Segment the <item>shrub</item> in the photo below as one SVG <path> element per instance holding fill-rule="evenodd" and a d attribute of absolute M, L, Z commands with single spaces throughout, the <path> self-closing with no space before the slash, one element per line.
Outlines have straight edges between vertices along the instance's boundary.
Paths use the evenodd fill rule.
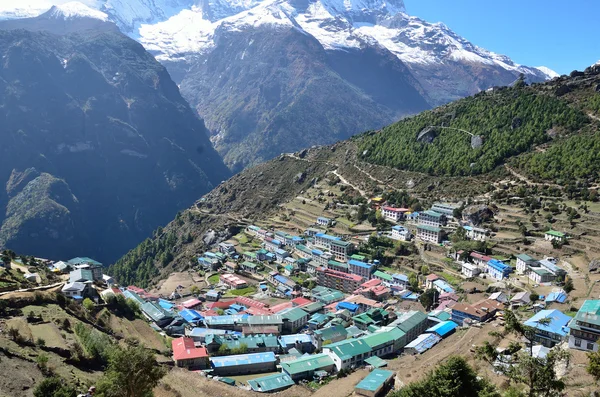
<path fill-rule="evenodd" d="M 40 383 L 39 382 L 36 386 L 33 393 L 34 397 L 76 397 L 76 391 L 70 386 L 66 384 L 64 380 L 58 377 L 54 376 L 43 379 Z"/>
<path fill-rule="evenodd" d="M 41 347 L 47 346 L 46 345 L 46 341 L 42 338 L 41 337 L 37 339 L 36 344 Z"/>
<path fill-rule="evenodd" d="M 49 359 L 47 355 L 45 354 L 41 354 L 37 356 L 35 360 L 38 367 L 42 372 L 46 372 L 47 370 L 47 366 Z"/>
<path fill-rule="evenodd" d="M 82 303 L 85 309 L 89 312 L 93 311 L 95 306 L 94 302 L 90 299 L 89 298 L 85 298 Z"/>

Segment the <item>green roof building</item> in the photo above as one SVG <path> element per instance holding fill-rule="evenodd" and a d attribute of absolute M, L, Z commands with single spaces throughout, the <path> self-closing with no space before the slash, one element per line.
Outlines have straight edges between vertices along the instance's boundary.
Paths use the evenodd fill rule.
<path fill-rule="evenodd" d="M 290 333 L 294 333 L 304 326 L 308 321 L 308 313 L 300 308 L 298 307 L 287 309 L 279 313 L 281 315 L 283 322 L 283 330 Z"/>
<path fill-rule="evenodd" d="M 357 394 L 369 397 L 376 397 L 383 396 L 394 386 L 394 372 L 387 370 L 375 369 L 355 386 L 355 391 Z"/>
<path fill-rule="evenodd" d="M 279 391 L 287 388 L 295 384 L 289 375 L 285 373 L 280 373 L 253 379 L 247 381 L 253 391 L 257 392 L 261 392 L 270 393 Z"/>
<path fill-rule="evenodd" d="M 387 366 L 388 363 L 384 360 L 380 358 L 377 356 L 372 356 L 365 360 L 365 363 L 372 366 L 374 368 L 379 368 Z"/>
<path fill-rule="evenodd" d="M 365 359 L 371 356 L 371 347 L 361 338 L 359 339 L 350 339 L 324 346 L 323 349 L 324 353 L 328 354 L 333 360 L 338 371 L 342 369 L 349 368 L 353 366 L 358 366 L 362 365 Z"/>
<path fill-rule="evenodd" d="M 385 282 L 391 282 L 393 281 L 393 277 L 390 275 L 384 272 L 380 271 L 375 271 L 372 276 L 374 278 L 381 280 Z"/>
<path fill-rule="evenodd" d="M 304 356 L 295 361 L 285 362 L 281 363 L 282 371 L 287 374 L 295 381 L 306 379 L 312 379 L 314 375 L 315 371 L 324 371 L 329 372 L 333 369 L 334 365 L 332 358 L 328 355 L 323 353 L 323 354 Z"/>
<path fill-rule="evenodd" d="M 406 345 L 406 333 L 398 328 L 396 327 L 385 327 L 372 334 L 365 336 L 362 338 L 370 347 L 373 355 L 381 357 L 390 355 L 398 351 Z"/>
<path fill-rule="evenodd" d="M 393 326 L 398 328 L 406 333 L 406 342 L 407 344 L 414 340 L 420 335 L 426 331 L 428 322 L 428 317 L 425 313 L 418 311 L 410 311 L 405 313 L 396 313 L 398 317 L 396 320 L 389 324 L 389 326 Z"/>
<path fill-rule="evenodd" d="M 599 347 L 598 341 L 600 340 L 600 300 L 586 300 L 573 319 L 569 322 L 569 348 L 587 351 L 598 351 Z"/>
<path fill-rule="evenodd" d="M 347 273 L 349 272 L 347 263 L 344 263 L 333 260 L 329 260 L 327 264 L 327 268 Z"/>
<path fill-rule="evenodd" d="M 317 349 L 330 344 L 345 340 L 347 337 L 348 333 L 345 328 L 341 325 L 336 325 L 315 331 L 312 336 L 313 343 Z"/>

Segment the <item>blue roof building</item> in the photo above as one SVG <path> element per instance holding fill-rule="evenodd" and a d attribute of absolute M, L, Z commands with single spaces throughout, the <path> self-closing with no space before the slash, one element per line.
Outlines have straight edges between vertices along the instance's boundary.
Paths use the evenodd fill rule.
<path fill-rule="evenodd" d="M 455 292 L 454 288 L 450 286 L 447 282 L 441 279 L 438 279 L 433 282 L 434 289 L 435 288 L 440 294 L 445 293 L 453 293 Z"/>
<path fill-rule="evenodd" d="M 161 298 L 159 298 L 158 303 L 162 308 L 168 311 L 171 311 L 175 305 L 171 302 L 168 301 Z"/>
<path fill-rule="evenodd" d="M 512 274 L 512 267 L 496 259 L 492 259 L 488 261 L 486 266 L 488 274 L 495 279 L 500 280 L 506 279 L 511 272 Z"/>
<path fill-rule="evenodd" d="M 204 318 L 201 314 L 194 310 L 188 309 L 184 309 L 179 312 L 179 315 L 187 322 L 191 324 L 196 323 L 203 320 Z"/>
<path fill-rule="evenodd" d="M 376 266 L 354 259 L 350 259 L 348 262 L 348 265 L 350 273 L 361 276 L 369 280 L 371 274 L 376 270 Z"/>
<path fill-rule="evenodd" d="M 426 330 L 427 333 L 434 333 L 443 338 L 452 334 L 458 326 L 458 324 L 452 321 L 443 321 Z"/>
<path fill-rule="evenodd" d="M 341 301 L 343 302 L 339 302 L 336 306 L 336 310 L 347 310 L 351 312 L 352 313 L 357 313 L 355 312 L 359 309 L 359 305 L 349 302 Z"/>
<path fill-rule="evenodd" d="M 275 371 L 276 363 L 276 357 L 274 352 L 264 352 L 262 353 L 257 353 L 216 357 L 211 357 L 210 360 L 213 373 L 220 376 L 225 375 L 250 374 L 254 373 L 269 372 Z"/>
<path fill-rule="evenodd" d="M 568 324 L 571 319 L 572 318 L 555 309 L 553 310 L 543 310 L 537 313 L 523 324 L 524 325 L 535 329 L 535 342 L 539 343 L 546 347 L 552 347 L 561 342 L 566 338 L 569 332 Z M 545 321 L 549 321 L 548 324 L 544 324 Z"/>

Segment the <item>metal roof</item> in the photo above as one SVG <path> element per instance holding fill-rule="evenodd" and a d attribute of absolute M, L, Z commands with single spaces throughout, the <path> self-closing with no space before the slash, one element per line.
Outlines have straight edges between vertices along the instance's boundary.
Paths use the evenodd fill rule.
<path fill-rule="evenodd" d="M 264 315 L 260 316 L 249 316 L 247 319 L 248 324 L 251 325 L 265 325 L 278 324 L 282 324 L 282 316 L 280 315 Z"/>
<path fill-rule="evenodd" d="M 324 346 L 324 349 L 328 349 L 338 356 L 341 360 L 345 360 L 371 351 L 371 347 L 364 340 L 360 339 L 351 339 L 331 344 Z"/>
<path fill-rule="evenodd" d="M 535 329 L 556 334 L 563 336 L 567 335 L 568 331 L 568 327 L 567 326 L 571 319 L 572 318 L 555 309 L 553 310 L 542 310 L 526 321 L 525 321 L 524 325 L 535 328 Z M 544 319 L 549 319 L 551 323 L 545 324 L 540 324 L 539 321 Z"/>
<path fill-rule="evenodd" d="M 368 264 L 364 262 L 352 259 L 348 261 L 348 263 L 349 265 L 356 266 L 364 268 L 370 269 L 373 265 Z"/>
<path fill-rule="evenodd" d="M 355 388 L 358 389 L 374 392 L 380 389 L 384 383 L 394 376 L 394 372 L 387 370 L 375 369 L 365 377 L 362 381 L 357 384 Z"/>
<path fill-rule="evenodd" d="M 295 308 L 286 309 L 286 310 L 279 313 L 281 315 L 282 319 L 285 319 L 291 322 L 294 322 L 299 320 L 308 316 L 307 312 L 297 307 Z"/>
<path fill-rule="evenodd" d="M 290 377 L 290 376 L 284 373 L 278 373 L 246 381 L 254 391 L 261 392 L 271 392 L 283 389 L 291 386 L 295 384 L 293 380 Z"/>
<path fill-rule="evenodd" d="M 402 314 L 392 323 L 403 331 L 409 333 L 413 329 L 423 322 L 427 320 L 427 315 L 419 311 L 409 311 L 409 312 Z"/>
<path fill-rule="evenodd" d="M 410 343 L 405 346 L 405 349 L 414 348 L 419 354 L 429 349 L 442 340 L 438 335 L 430 333 L 426 333 L 422 334 Z"/>
<path fill-rule="evenodd" d="M 575 316 L 575 320 L 596 325 L 600 325 L 600 300 L 586 300 Z"/>
<path fill-rule="evenodd" d="M 387 366 L 388 363 L 384 360 L 380 358 L 377 356 L 373 356 L 368 358 L 364 361 L 368 364 L 376 368 L 384 367 Z"/>
<path fill-rule="evenodd" d="M 373 277 L 380 278 L 390 282 L 393 281 L 393 277 L 390 275 L 382 271 L 378 271 L 380 270 L 373 272 Z"/>
<path fill-rule="evenodd" d="M 418 225 L 417 228 L 420 229 L 426 230 L 436 233 L 442 232 L 440 228 L 427 225 Z"/>
<path fill-rule="evenodd" d="M 204 317 L 197 312 L 197 311 L 189 309 L 184 309 L 179 312 L 179 314 L 185 321 L 189 323 L 198 321 L 203 320 Z"/>
<path fill-rule="evenodd" d="M 300 374 L 304 372 L 319 370 L 326 367 L 334 365 L 333 359 L 328 355 L 323 353 L 322 354 L 312 355 L 302 357 L 294 361 L 281 363 L 282 369 L 287 373 L 291 375 Z"/>
<path fill-rule="evenodd" d="M 396 341 L 406 335 L 406 333 L 398 328 L 392 326 L 391 330 L 384 332 L 377 332 L 373 334 L 366 336 L 362 338 L 370 347 L 372 350 L 377 347 L 388 343 Z"/>
<path fill-rule="evenodd" d="M 211 364 L 213 368 L 222 367 L 228 367 L 244 365 L 249 365 L 263 363 L 276 362 L 276 358 L 274 352 L 266 352 L 262 353 L 255 353 L 239 355 L 235 355 L 218 357 L 210 357 Z"/>
<path fill-rule="evenodd" d="M 456 329 L 458 325 L 455 322 L 451 321 L 443 321 L 426 330 L 427 333 L 434 333 L 442 337 L 444 337 L 448 335 Z"/>
<path fill-rule="evenodd" d="M 315 335 L 319 335 L 323 341 L 336 339 L 338 338 L 345 339 L 348 333 L 346 329 L 341 325 L 337 325 L 329 327 L 319 330 L 315 331 Z"/>
<path fill-rule="evenodd" d="M 280 336 L 279 340 L 283 346 L 292 345 L 296 343 L 296 342 L 301 343 L 311 343 L 311 339 L 310 335 L 306 334 L 295 334 L 293 335 L 288 335 Z"/>

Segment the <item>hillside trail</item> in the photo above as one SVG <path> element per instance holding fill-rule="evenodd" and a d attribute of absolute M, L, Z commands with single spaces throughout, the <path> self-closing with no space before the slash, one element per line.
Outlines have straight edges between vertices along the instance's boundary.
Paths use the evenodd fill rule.
<path fill-rule="evenodd" d="M 556 184 L 544 183 L 540 183 L 534 182 L 529 179 L 525 176 L 517 172 L 511 167 L 506 164 L 504 164 L 504 166 L 513 176 L 526 183 L 533 186 L 550 186 L 562 189 L 562 186 Z"/>
<path fill-rule="evenodd" d="M 318 161 L 305 159 L 298 156 L 293 153 L 285 153 L 284 156 L 300 161 L 321 163 L 329 165 L 336 168 L 332 173 L 339 177 L 342 182 L 347 185 L 352 187 L 356 190 L 360 192 L 361 196 L 368 198 L 368 196 L 365 191 L 360 189 L 351 183 L 339 173 L 340 164 L 327 161 Z M 355 168 L 360 172 L 373 181 L 388 188 L 391 186 L 389 184 L 377 178 L 376 178 L 353 162 L 351 165 Z"/>

